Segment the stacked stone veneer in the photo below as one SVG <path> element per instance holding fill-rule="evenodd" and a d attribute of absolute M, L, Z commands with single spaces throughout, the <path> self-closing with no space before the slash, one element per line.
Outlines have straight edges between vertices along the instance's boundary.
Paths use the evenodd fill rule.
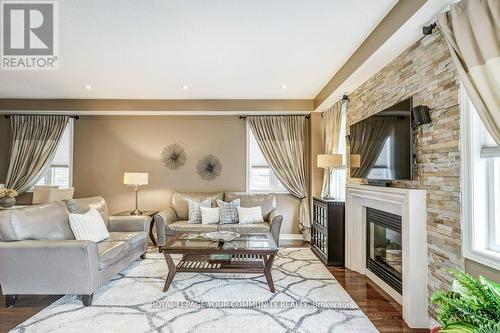
<path fill-rule="evenodd" d="M 403 181 L 392 184 L 396 187 L 427 189 L 428 264 L 429 268 L 429 294 L 438 289 L 451 287 L 451 278 L 447 271 L 451 268 L 463 268 L 464 263 L 461 254 L 461 208 L 460 199 L 461 195 L 460 178 L 460 126 L 459 93 L 460 82 L 445 41 L 437 30 L 433 35 L 427 36 L 418 41 L 356 90 L 349 95 L 350 99 L 347 116 L 348 126 L 411 96 L 415 105 L 424 105 L 429 106 L 432 123 L 421 127 L 414 131 L 414 152 L 416 156 L 414 167 L 414 181 Z M 347 179 L 351 183 L 358 183 L 360 179 Z"/>

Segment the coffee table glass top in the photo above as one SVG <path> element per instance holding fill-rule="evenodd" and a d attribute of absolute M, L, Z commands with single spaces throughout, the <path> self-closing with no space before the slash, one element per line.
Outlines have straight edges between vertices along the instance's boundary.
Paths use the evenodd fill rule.
<path fill-rule="evenodd" d="M 270 234 L 245 234 L 231 241 L 222 243 L 223 242 L 212 241 L 203 237 L 200 233 L 183 233 L 174 240 L 174 241 L 166 245 L 163 249 L 208 249 L 231 250 L 254 250 L 263 249 L 276 250 L 277 247 Z"/>

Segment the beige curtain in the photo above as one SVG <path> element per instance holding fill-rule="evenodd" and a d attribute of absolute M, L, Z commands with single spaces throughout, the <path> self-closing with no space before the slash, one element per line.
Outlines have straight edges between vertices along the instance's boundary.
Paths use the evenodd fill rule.
<path fill-rule="evenodd" d="M 350 129 L 350 134 L 352 143 L 351 150 L 351 154 L 359 154 L 361 158 L 361 167 L 352 169 L 351 174 L 352 178 L 366 178 L 374 165 L 384 145 L 392 130 L 394 121 L 394 117 L 370 117 L 370 118 L 352 125 Z"/>
<path fill-rule="evenodd" d="M 33 186 L 50 165 L 54 157 L 60 139 L 68 122 L 68 116 L 16 115 L 11 116 L 11 136 L 9 165 L 6 180 L 6 187 L 15 189 L 19 193 L 24 193 Z"/>
<path fill-rule="evenodd" d="M 454 62 L 458 69 L 460 78 L 470 98 L 485 126 L 498 145 L 500 145 L 500 0 L 463 0 L 450 6 L 450 11 L 442 14 L 438 17 L 437 23 L 447 42 Z"/>
<path fill-rule="evenodd" d="M 325 154 L 335 154 L 338 152 L 339 140 L 339 134 L 341 129 L 342 115 L 342 109 L 343 101 L 338 101 L 324 112 L 323 111 L 322 127 L 324 139 Z M 329 193 L 330 181 L 329 183 L 330 174 L 328 170 L 324 168 L 323 177 L 323 184 L 322 188 L 321 197 L 323 197 Z"/>
<path fill-rule="evenodd" d="M 305 116 L 249 116 L 247 120 L 259 146 L 266 160 L 280 181 L 287 189 L 290 193 L 301 200 L 299 215 L 299 226 L 304 238 L 309 241 L 310 237 L 310 223 L 308 203 L 307 163 L 306 146 L 306 121 Z"/>

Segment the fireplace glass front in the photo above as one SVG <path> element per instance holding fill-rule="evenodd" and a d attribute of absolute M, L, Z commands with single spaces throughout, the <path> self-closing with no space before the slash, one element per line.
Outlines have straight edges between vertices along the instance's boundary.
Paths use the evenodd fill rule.
<path fill-rule="evenodd" d="M 401 222 L 401 216 L 375 209 L 367 207 L 366 212 L 367 238 L 367 244 L 366 267 L 399 293 L 402 294 L 402 245 Z"/>

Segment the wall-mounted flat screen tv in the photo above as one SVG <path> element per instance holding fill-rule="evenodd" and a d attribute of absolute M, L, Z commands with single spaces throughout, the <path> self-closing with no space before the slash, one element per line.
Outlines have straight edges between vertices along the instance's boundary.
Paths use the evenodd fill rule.
<path fill-rule="evenodd" d="M 413 159 L 412 148 L 412 117 L 411 112 L 413 99 L 409 98 L 378 113 L 368 118 L 362 120 L 350 126 L 350 134 L 349 138 L 351 155 L 359 155 L 355 158 L 359 160 L 359 167 L 351 167 L 350 172 L 352 178 L 362 178 L 366 179 L 387 181 L 394 180 L 412 180 L 412 163 Z"/>

